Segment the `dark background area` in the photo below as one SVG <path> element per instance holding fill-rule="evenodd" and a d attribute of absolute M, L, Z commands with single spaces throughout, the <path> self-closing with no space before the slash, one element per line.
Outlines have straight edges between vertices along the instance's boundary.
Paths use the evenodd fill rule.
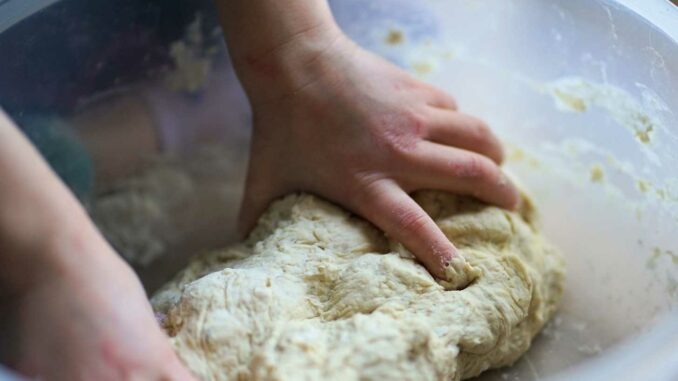
<path fill-rule="evenodd" d="M 62 0 L 23 20 L 0 35 L 0 106 L 15 118 L 21 118 L 24 113 L 66 113 L 73 109 L 79 100 L 96 93 L 137 81 L 169 64 L 168 47 L 170 43 L 181 38 L 187 25 L 200 13 L 203 20 L 203 25 L 213 27 L 217 25 L 215 8 L 210 0 Z"/>

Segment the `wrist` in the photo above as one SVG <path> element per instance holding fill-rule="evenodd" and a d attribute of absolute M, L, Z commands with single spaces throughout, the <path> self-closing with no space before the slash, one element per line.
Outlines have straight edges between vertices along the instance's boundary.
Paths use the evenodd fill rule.
<path fill-rule="evenodd" d="M 296 36 L 294 40 L 262 56 L 242 56 L 234 60 L 234 66 L 251 102 L 255 104 L 263 101 L 282 98 L 297 93 L 298 90 L 331 74 L 337 65 L 337 52 L 345 49 L 351 43 L 339 29 L 329 28 L 325 30 L 316 30 Z"/>
<path fill-rule="evenodd" d="M 320 69 L 318 58 L 333 50 L 335 46 L 341 45 L 347 40 L 333 18 L 326 0 L 297 1 L 293 0 L 220 0 L 218 4 L 230 56 L 239 78 L 253 103 L 262 98 L 271 98 L 294 90 L 297 85 L 306 81 Z"/>
<path fill-rule="evenodd" d="M 108 246 L 88 217 L 84 209 L 75 198 L 57 178 L 27 139 L 0 110 L 0 172 L 3 176 L 0 186 L 0 288 L 9 293 L 24 292 L 27 287 L 53 276 L 67 276 L 88 271 L 93 263 L 91 258 L 100 257 L 115 258 L 115 254 Z M 101 263 L 114 263 L 110 261 Z"/>

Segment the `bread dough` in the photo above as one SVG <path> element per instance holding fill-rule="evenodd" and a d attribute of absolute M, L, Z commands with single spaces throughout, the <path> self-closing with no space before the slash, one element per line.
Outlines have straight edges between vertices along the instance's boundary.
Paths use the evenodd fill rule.
<path fill-rule="evenodd" d="M 559 253 L 541 236 L 535 225 L 534 209 L 526 198 L 518 212 L 510 212 L 469 199 L 438 192 L 419 192 L 415 197 L 465 257 L 449 269 L 450 283 L 437 282 L 403 247 L 390 241 L 373 226 L 335 206 L 310 195 L 290 195 L 272 205 L 246 242 L 200 257 L 155 295 L 152 301 L 178 355 L 196 375 L 205 380 L 457 380 L 472 377 L 488 369 L 512 364 L 529 348 L 531 340 L 552 315 L 561 296 L 564 279 L 564 263 Z"/>

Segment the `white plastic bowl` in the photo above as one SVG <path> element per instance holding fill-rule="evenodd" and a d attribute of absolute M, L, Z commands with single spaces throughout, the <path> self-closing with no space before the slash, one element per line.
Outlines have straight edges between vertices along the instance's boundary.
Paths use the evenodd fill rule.
<path fill-rule="evenodd" d="M 492 371 L 478 378 L 484 380 L 637 380 L 678 380 L 678 151 L 678 9 L 665 0 L 570 0 L 566 1 L 524 0 L 335 0 L 330 2 L 339 24 L 355 40 L 454 95 L 464 111 L 484 117 L 508 144 L 508 167 L 531 192 L 541 210 L 544 231 L 564 253 L 568 262 L 568 282 L 561 310 L 534 343 L 533 347 L 514 367 Z M 239 123 L 248 112 L 240 87 L 232 74 L 228 74 L 225 108 L 231 110 L 234 134 L 228 143 L 236 153 L 247 143 L 246 124 Z M 176 265 L 143 270 L 142 277 L 148 286 L 167 278 Z M 174 241 L 170 247 L 175 259 L 193 246 L 187 241 Z M 232 207 L 224 213 L 232 220 L 240 192 L 234 191 L 223 196 Z M 230 172 L 234 186 L 241 184 L 244 157 Z M 211 234 L 204 223 L 193 232 L 204 238 Z M 403 40 L 394 44 L 386 38 L 393 33 L 400 33 Z M 184 220 L 181 225 L 189 232 L 194 223 Z M 0 29 L 10 28 L 8 20 L 0 20 Z M 224 239 L 230 237 L 219 224 Z"/>

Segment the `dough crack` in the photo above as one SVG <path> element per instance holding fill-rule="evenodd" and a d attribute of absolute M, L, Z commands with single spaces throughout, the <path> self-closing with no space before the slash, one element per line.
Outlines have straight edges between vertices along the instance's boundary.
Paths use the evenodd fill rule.
<path fill-rule="evenodd" d="M 525 199 L 520 212 L 509 212 L 468 199 L 439 192 L 418 192 L 414 198 L 431 214 L 446 236 L 459 246 L 461 254 L 448 269 L 449 281 L 436 281 L 399 243 L 391 242 L 371 225 L 333 205 L 308 194 L 290 195 L 272 204 L 246 242 L 198 258 L 151 299 L 157 312 L 167 316 L 163 325 L 172 335 L 171 342 L 182 360 L 199 377 L 206 380 L 287 380 L 310 379 L 343 380 L 419 379 L 428 380 L 458 380 L 472 377 L 487 369 L 511 364 L 530 347 L 530 342 L 554 312 L 564 284 L 564 264 L 561 256 L 539 233 L 531 204 Z"/>

